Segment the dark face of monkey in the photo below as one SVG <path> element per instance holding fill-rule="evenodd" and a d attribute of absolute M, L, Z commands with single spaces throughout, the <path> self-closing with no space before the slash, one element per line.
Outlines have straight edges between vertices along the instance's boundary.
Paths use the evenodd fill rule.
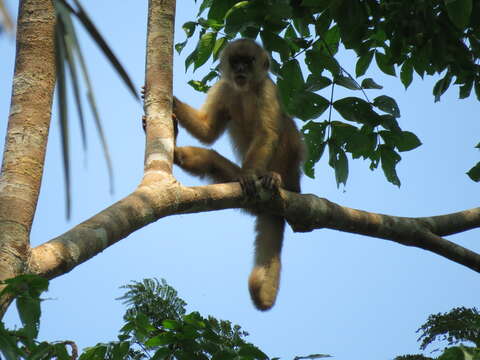
<path fill-rule="evenodd" d="M 269 64 L 269 58 L 267 52 L 260 46 L 252 40 L 244 39 L 240 39 L 229 44 L 222 53 L 220 68 L 221 66 L 222 76 L 231 82 L 238 88 L 243 89 L 247 89 L 256 83 L 261 83 L 268 74 Z"/>

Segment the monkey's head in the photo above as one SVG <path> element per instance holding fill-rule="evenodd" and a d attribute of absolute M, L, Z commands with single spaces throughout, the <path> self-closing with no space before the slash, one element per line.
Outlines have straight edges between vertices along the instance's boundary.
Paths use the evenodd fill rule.
<path fill-rule="evenodd" d="M 263 48 L 254 41 L 249 39 L 240 39 L 232 42 L 223 50 L 220 61 L 220 67 L 222 74 L 222 78 L 226 79 L 238 89 L 247 90 L 256 84 L 263 82 L 267 76 L 270 64 L 269 54 Z"/>

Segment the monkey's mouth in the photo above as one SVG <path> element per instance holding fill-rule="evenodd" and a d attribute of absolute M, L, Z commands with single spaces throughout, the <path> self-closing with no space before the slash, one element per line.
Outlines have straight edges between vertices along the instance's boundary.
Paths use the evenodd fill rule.
<path fill-rule="evenodd" d="M 247 77 L 245 75 L 241 74 L 237 75 L 236 75 L 234 79 L 236 84 L 239 86 L 244 86 L 247 82 Z"/>

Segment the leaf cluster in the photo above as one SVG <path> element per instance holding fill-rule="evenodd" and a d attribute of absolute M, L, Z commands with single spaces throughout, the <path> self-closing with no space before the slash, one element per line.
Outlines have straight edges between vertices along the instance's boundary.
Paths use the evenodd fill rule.
<path fill-rule="evenodd" d="M 445 313 L 439 313 L 430 315 L 427 320 L 416 332 L 422 333 L 417 341 L 421 341 L 420 349 L 424 350 L 430 345 L 435 342 L 446 342 L 447 346 L 435 360 L 480 360 L 480 314 L 476 308 L 457 307 Z M 433 360 L 433 358 L 418 354 L 416 355 L 407 355 L 395 357 L 395 360 Z M 466 346 L 465 343 L 472 343 L 476 346 Z"/>
<path fill-rule="evenodd" d="M 385 95 L 376 96 L 371 102 L 365 91 L 383 89 L 372 78 L 364 78 L 360 83 L 341 66 L 335 57 L 341 44 L 356 51 L 359 57 L 356 68 L 356 77 L 364 76 L 374 57 L 379 67 L 385 72 L 395 75 L 394 64 L 384 48 L 390 45 L 385 35 L 380 42 L 379 34 L 385 32 L 381 28 L 384 24 L 373 20 L 384 2 L 370 1 L 357 1 L 263 0 L 247 1 L 227 0 L 204 0 L 200 5 L 197 21 L 186 22 L 183 27 L 188 38 L 175 46 L 179 53 L 198 31 L 198 42 L 194 50 L 186 57 L 185 64 L 187 70 L 192 64 L 195 70 L 211 59 L 216 60 L 228 41 L 238 36 L 262 40 L 263 45 L 272 55 L 272 72 L 276 75 L 280 98 L 287 113 L 306 122 L 303 132 L 309 153 L 304 169 L 307 176 L 314 177 L 314 166 L 320 159 L 328 145 L 329 164 L 335 171 L 337 185 L 346 184 L 348 176 L 348 153 L 354 159 L 360 158 L 369 160 L 371 169 L 376 169 L 380 165 L 388 181 L 399 186 L 400 182 L 395 168 L 401 158 L 399 152 L 412 150 L 421 144 L 420 140 L 410 132 L 401 130 L 397 120 L 400 116 L 400 111 L 394 99 Z M 189 82 L 196 90 L 208 91 L 208 82 L 213 81 L 218 73 L 214 68 L 207 76 L 200 80 Z M 361 93 L 361 95 L 335 99 L 334 94 L 335 87 L 342 87 L 347 90 Z M 302 58 L 307 66 L 300 66 Z M 317 120 L 323 116 L 327 118 L 322 121 Z M 330 87 L 330 95 L 325 93 Z"/>
<path fill-rule="evenodd" d="M 14 298 L 22 326 L 18 329 L 12 330 L 6 329 L 2 321 L 0 324 L 0 351 L 7 360 L 27 359 L 32 360 L 57 359 L 62 360 L 70 360 L 77 351 L 75 344 L 69 341 L 50 343 L 45 341 L 41 342 L 37 341 L 40 323 L 41 307 L 41 300 L 40 295 L 48 289 L 48 280 L 34 275 L 22 275 L 15 278 L 6 280 L 1 284 L 5 286 L 0 295 L 0 297 L 5 297 Z M 71 347 L 71 356 L 66 348 Z"/>
<path fill-rule="evenodd" d="M 203 317 L 197 312 L 186 314 L 186 303 L 178 296 L 176 291 L 163 280 L 160 282 L 155 279 L 146 279 L 141 282 L 134 282 L 123 287 L 128 291 L 120 298 L 128 307 L 124 317 L 125 323 L 120 332 L 119 340 L 130 344 L 129 354 L 131 358 L 140 359 L 151 357 L 155 359 L 252 359 L 269 359 L 266 355 L 253 345 L 243 340 L 248 334 L 237 325 L 233 325 L 228 321 L 219 320 L 213 317 Z"/>
<path fill-rule="evenodd" d="M 124 318 L 125 322 L 116 341 L 101 343 L 87 349 L 80 355 L 79 360 L 167 359 L 172 360 L 194 359 L 207 360 L 211 359 L 254 360 L 268 360 L 268 356 L 252 344 L 244 340 L 248 333 L 242 330 L 240 326 L 212 317 L 203 317 L 198 312 L 186 313 L 186 303 L 178 296 L 176 291 L 163 280 L 146 279 L 141 282 L 134 282 L 123 287 L 126 291 L 120 299 L 128 306 Z M 4 282 L 5 287 L 0 296 L 9 296 L 15 299 L 22 325 L 21 329 L 9 330 L 0 321 L 0 353 L 8 360 L 28 359 L 33 360 L 47 360 L 51 359 L 68 360 L 77 358 L 77 347 L 72 341 L 54 342 L 39 342 L 37 338 L 40 322 L 40 294 L 48 289 L 48 281 L 35 275 L 23 275 Z"/>

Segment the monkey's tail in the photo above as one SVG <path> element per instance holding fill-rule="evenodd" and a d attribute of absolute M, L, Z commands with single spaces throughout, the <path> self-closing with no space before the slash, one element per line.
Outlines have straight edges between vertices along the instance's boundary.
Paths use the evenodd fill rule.
<path fill-rule="evenodd" d="M 279 288 L 281 264 L 281 253 L 285 220 L 281 217 L 265 214 L 261 214 L 257 216 L 256 226 L 255 253 L 254 266 L 249 278 L 249 288 L 252 300 L 256 308 L 263 311 L 268 310 L 274 305 Z"/>

